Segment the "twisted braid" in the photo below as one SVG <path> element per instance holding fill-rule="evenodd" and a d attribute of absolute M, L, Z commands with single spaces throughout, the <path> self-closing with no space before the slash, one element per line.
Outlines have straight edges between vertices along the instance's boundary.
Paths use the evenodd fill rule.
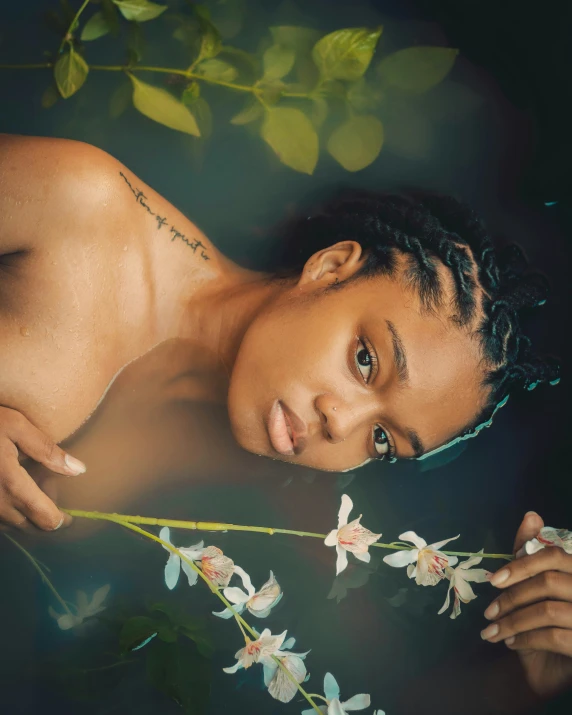
<path fill-rule="evenodd" d="M 542 382 L 556 383 L 559 378 L 559 365 L 554 359 L 537 357 L 532 354 L 530 340 L 521 332 L 519 314 L 522 309 L 542 305 L 548 294 L 548 282 L 538 274 L 526 274 L 527 262 L 522 251 L 515 245 L 498 248 L 476 212 L 453 197 L 430 192 L 412 190 L 399 193 L 376 193 L 360 190 L 344 190 L 309 216 L 290 220 L 281 227 L 283 252 L 281 256 L 282 276 L 300 272 L 311 254 L 339 241 L 354 239 L 362 245 L 367 260 L 357 277 L 395 273 L 399 254 L 406 255 L 409 263 L 405 273 L 407 281 L 417 290 L 423 307 L 430 310 L 440 306 L 443 288 L 438 269 L 440 263 L 448 268 L 455 286 L 455 321 L 464 326 L 475 320 L 484 358 L 488 366 L 483 381 L 489 388 L 489 402 L 479 421 L 487 418 L 507 395 L 517 387 L 532 389 Z"/>

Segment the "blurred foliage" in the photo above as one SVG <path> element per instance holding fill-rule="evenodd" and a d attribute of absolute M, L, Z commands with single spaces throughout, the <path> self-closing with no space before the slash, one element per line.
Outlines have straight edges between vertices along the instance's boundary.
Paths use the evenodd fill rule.
<path fill-rule="evenodd" d="M 60 98 L 69 99 L 84 86 L 90 73 L 89 46 L 108 34 L 127 42 L 127 58 L 124 66 L 92 66 L 93 71 L 102 69 L 124 73 L 132 85 L 114 90 L 109 103 L 109 117 L 118 118 L 131 103 L 141 114 L 173 130 L 192 135 L 197 143 L 211 136 L 213 121 L 212 110 L 202 91 L 204 84 L 228 93 L 229 101 L 236 101 L 241 93 L 249 96 L 229 122 L 255 131 L 283 164 L 301 173 L 312 174 L 317 164 L 321 146 L 347 171 L 358 172 L 376 161 L 384 145 L 409 158 L 427 155 L 426 127 L 416 124 L 413 110 L 386 128 L 382 120 L 385 109 L 434 88 L 449 75 L 459 52 L 447 47 L 419 46 L 404 48 L 381 57 L 372 67 L 383 28 L 345 28 L 326 34 L 305 26 L 271 26 L 254 54 L 225 43 L 244 29 L 244 4 L 239 0 L 204 5 L 188 1 L 182 12 L 170 12 L 168 5 L 144 0 L 87 0 L 74 12 L 67 0 L 60 0 L 59 9 L 48 13 L 49 26 L 63 38 L 53 66 L 55 86 L 47 89 L 42 99 L 42 107 L 49 108 Z M 181 44 L 192 62 L 186 67 L 173 68 L 141 65 L 145 47 L 143 26 L 150 21 L 163 23 L 175 44 Z M 140 71 L 164 81 L 161 87 L 138 78 Z M 119 32 L 125 24 L 129 32 Z"/>
<path fill-rule="evenodd" d="M 206 711 L 209 700 L 212 674 L 211 664 L 214 648 L 204 620 L 191 617 L 176 606 L 160 602 L 147 604 L 143 615 L 133 615 L 132 606 L 124 601 L 94 618 L 88 633 L 92 641 L 90 649 L 85 647 L 85 637 L 69 644 L 56 653 L 52 653 L 44 671 L 51 688 L 58 685 L 70 699 L 82 702 L 96 702 L 106 697 L 114 697 L 122 680 L 141 676 L 132 674 L 132 670 L 142 671 L 151 685 L 176 703 L 189 715 L 200 715 Z M 103 633 L 100 625 L 106 626 Z"/>

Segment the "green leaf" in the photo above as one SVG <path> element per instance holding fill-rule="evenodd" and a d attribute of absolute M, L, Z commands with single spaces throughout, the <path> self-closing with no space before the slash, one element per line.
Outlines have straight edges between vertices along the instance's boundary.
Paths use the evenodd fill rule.
<path fill-rule="evenodd" d="M 308 52 L 311 48 L 318 40 L 321 33 L 313 29 L 300 26 L 275 26 L 269 28 L 274 42 L 275 43 L 294 50 L 297 53 Z"/>
<path fill-rule="evenodd" d="M 374 30 L 363 28 L 342 29 L 329 34 L 319 40 L 312 50 L 312 56 L 324 79 L 357 80 L 365 73 L 370 63 L 378 40 L 382 31 L 382 26 Z"/>
<path fill-rule="evenodd" d="M 120 28 L 120 21 L 117 9 L 112 0 L 102 0 L 101 5 L 101 12 L 105 19 L 112 35 L 114 36 L 118 35 Z"/>
<path fill-rule="evenodd" d="M 265 81 L 260 83 L 259 87 L 262 91 L 262 99 L 266 105 L 275 105 L 279 100 L 286 86 L 281 80 L 272 80 L 270 81 Z"/>
<path fill-rule="evenodd" d="M 125 19 L 140 22 L 146 21 L 154 19 L 163 13 L 167 8 L 167 6 L 157 4 L 148 0 L 113 0 L 113 2 L 119 9 Z"/>
<path fill-rule="evenodd" d="M 153 120 L 175 130 L 196 136 L 200 136 L 200 132 L 192 113 L 179 101 L 164 89 L 155 87 L 141 81 L 131 74 L 128 74 L 133 84 L 133 104 L 138 111 Z"/>
<path fill-rule="evenodd" d="M 188 107 L 194 101 L 200 97 L 200 83 L 196 81 L 192 81 L 184 90 L 181 98 L 184 104 Z"/>
<path fill-rule="evenodd" d="M 128 26 L 127 38 L 128 58 L 129 64 L 132 65 L 136 64 L 142 60 L 146 45 L 143 31 L 139 23 L 135 22 Z"/>
<path fill-rule="evenodd" d="M 54 68 L 54 75 L 57 87 L 60 93 L 63 98 L 69 98 L 80 89 L 86 80 L 89 71 L 89 67 L 81 55 L 77 54 L 71 45 L 69 52 L 59 58 Z"/>
<path fill-rule="evenodd" d="M 60 94 L 57 89 L 54 85 L 50 85 L 44 92 L 41 99 L 41 106 L 46 109 L 51 108 L 60 98 Z"/>
<path fill-rule="evenodd" d="M 383 100 L 383 92 L 378 88 L 368 83 L 364 77 L 362 77 L 348 88 L 346 96 L 348 102 L 356 111 L 361 112 L 372 110 Z"/>
<path fill-rule="evenodd" d="M 158 623 L 153 619 L 146 616 L 134 616 L 125 621 L 119 635 L 119 644 L 120 648 L 123 653 L 130 651 L 159 630 Z"/>
<path fill-rule="evenodd" d="M 379 119 L 371 115 L 352 117 L 333 132 L 328 141 L 327 148 L 329 152 L 346 170 L 354 172 L 363 169 L 372 163 L 380 153 L 383 142 L 383 127 Z"/>
<path fill-rule="evenodd" d="M 230 64 L 222 60 L 213 58 L 202 61 L 195 69 L 195 72 L 209 79 L 228 82 L 232 82 L 238 75 L 237 69 Z"/>
<path fill-rule="evenodd" d="M 418 46 L 404 49 L 396 52 L 383 59 L 377 67 L 377 71 L 383 81 L 398 88 L 412 92 L 425 92 L 441 82 L 452 69 L 459 51 L 453 48 L 425 46 Z"/>
<path fill-rule="evenodd" d="M 218 30 L 211 22 L 204 18 L 201 18 L 200 22 L 201 36 L 201 43 L 199 51 L 199 59 L 208 59 L 216 57 L 220 52 L 222 44 L 222 39 Z"/>
<path fill-rule="evenodd" d="M 182 99 L 193 115 L 197 123 L 200 133 L 201 138 L 206 140 L 212 135 L 212 112 L 208 103 L 204 98 L 198 97 L 185 101 L 184 95 Z"/>
<path fill-rule="evenodd" d="M 318 136 L 310 120 L 299 109 L 277 107 L 267 110 L 261 131 L 262 138 L 273 150 L 281 162 L 297 171 L 311 175 L 317 163 L 319 148 Z"/>
<path fill-rule="evenodd" d="M 312 99 L 312 104 L 311 119 L 314 126 L 318 129 L 324 124 L 329 112 L 329 106 L 327 101 L 321 97 L 316 97 Z"/>
<path fill-rule="evenodd" d="M 280 79 L 286 76 L 293 68 L 295 61 L 295 50 L 278 44 L 274 44 L 265 51 L 263 57 L 264 78 L 269 80 Z"/>
<path fill-rule="evenodd" d="M 233 117 L 230 122 L 235 125 L 246 125 L 256 120 L 261 117 L 264 111 L 262 105 L 256 100 L 250 100 L 244 109 Z"/>
<path fill-rule="evenodd" d="M 110 27 L 102 12 L 98 11 L 86 23 L 82 31 L 80 38 L 83 41 L 89 41 L 97 39 L 109 33 L 110 31 Z"/>
<path fill-rule="evenodd" d="M 256 56 L 241 49 L 226 45 L 221 45 L 219 53 L 221 55 L 229 55 L 234 58 L 238 63 L 242 62 L 244 66 L 254 73 L 258 73 L 259 69 L 259 61 Z"/>
<path fill-rule="evenodd" d="M 114 91 L 110 97 L 109 104 L 109 116 L 114 119 L 119 118 L 124 113 L 131 103 L 132 88 L 130 84 L 122 82 Z"/>

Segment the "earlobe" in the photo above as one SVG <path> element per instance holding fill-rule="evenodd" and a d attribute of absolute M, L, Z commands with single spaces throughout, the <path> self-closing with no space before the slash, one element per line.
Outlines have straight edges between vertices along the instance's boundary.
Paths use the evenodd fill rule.
<path fill-rule="evenodd" d="M 343 241 L 321 250 L 310 257 L 304 267 L 298 283 L 300 287 L 310 284 L 326 285 L 338 284 L 350 278 L 360 270 L 364 261 L 364 257 L 361 245 L 355 241 Z"/>

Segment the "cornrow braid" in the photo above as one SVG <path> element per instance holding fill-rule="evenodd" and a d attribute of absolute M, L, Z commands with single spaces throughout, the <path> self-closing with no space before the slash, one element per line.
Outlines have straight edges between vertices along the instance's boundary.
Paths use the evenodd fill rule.
<path fill-rule="evenodd" d="M 449 269 L 455 288 L 455 321 L 464 326 L 475 320 L 484 358 L 488 366 L 482 382 L 489 387 L 489 398 L 486 408 L 476 424 L 468 426 L 461 436 L 474 435 L 511 392 L 518 388 L 532 389 L 541 383 L 559 382 L 560 367 L 556 359 L 536 357 L 532 352 L 530 340 L 521 332 L 519 315 L 522 309 L 541 305 L 547 301 L 548 283 L 540 274 L 526 273 L 527 261 L 521 249 L 514 244 L 498 248 L 477 213 L 465 204 L 450 196 L 419 190 L 377 193 L 361 190 L 345 189 L 304 216 L 290 219 L 279 227 L 281 276 L 293 275 L 301 271 L 307 259 L 314 253 L 339 241 L 351 239 L 360 242 L 365 254 L 365 263 L 356 278 L 382 274 L 393 275 L 397 269 L 399 253 L 409 258 L 405 274 L 410 285 L 415 288 L 425 309 L 433 310 L 441 304 L 443 289 L 438 270 L 440 262 Z"/>

